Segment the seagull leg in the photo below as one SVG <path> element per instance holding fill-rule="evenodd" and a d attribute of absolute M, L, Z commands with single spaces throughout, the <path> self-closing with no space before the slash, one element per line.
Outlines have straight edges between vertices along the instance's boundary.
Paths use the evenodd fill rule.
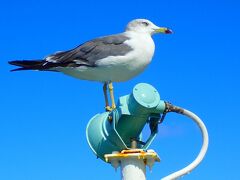
<path fill-rule="evenodd" d="M 112 104 L 112 107 L 111 105 L 112 110 L 116 108 L 114 97 L 113 86 L 112 82 L 111 82 L 108 84 L 109 88 L 110 96 Z"/>
<path fill-rule="evenodd" d="M 105 110 L 107 111 L 111 111 L 111 107 L 109 105 L 107 91 L 107 85 L 109 85 L 105 82 L 103 86 L 104 97 L 105 101 Z"/>

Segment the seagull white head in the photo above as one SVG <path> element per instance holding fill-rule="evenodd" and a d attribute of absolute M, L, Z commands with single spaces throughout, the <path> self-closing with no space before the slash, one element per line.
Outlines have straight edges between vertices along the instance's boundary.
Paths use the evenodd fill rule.
<path fill-rule="evenodd" d="M 146 19 L 137 19 L 130 21 L 127 26 L 125 31 L 131 31 L 141 33 L 146 33 L 150 35 L 157 34 L 155 33 L 160 33 L 171 34 L 172 32 L 173 31 L 165 27 L 159 27 L 154 24 L 150 21 Z"/>

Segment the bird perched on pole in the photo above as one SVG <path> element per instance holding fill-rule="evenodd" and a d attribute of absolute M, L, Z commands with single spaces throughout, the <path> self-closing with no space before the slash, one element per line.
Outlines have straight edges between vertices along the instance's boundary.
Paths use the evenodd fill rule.
<path fill-rule="evenodd" d="M 100 37 L 86 42 L 71 50 L 60 52 L 50 55 L 43 59 L 37 60 L 17 60 L 11 61 L 8 63 L 21 67 L 11 71 L 29 70 L 50 71 L 62 72 L 67 75 L 83 80 L 98 81 L 104 83 L 103 88 L 106 106 L 105 107 L 107 111 L 110 111 L 116 107 L 114 99 L 113 87 L 112 82 L 119 82 L 126 81 L 136 76 L 144 70 L 151 61 L 155 50 L 155 45 L 151 36 L 157 33 L 162 33 L 169 34 L 173 32 L 169 29 L 164 27 L 158 27 L 150 21 L 145 19 L 136 19 L 129 22 L 124 32 L 113 35 Z M 110 107 L 108 100 L 107 87 L 109 91 L 112 104 Z"/>

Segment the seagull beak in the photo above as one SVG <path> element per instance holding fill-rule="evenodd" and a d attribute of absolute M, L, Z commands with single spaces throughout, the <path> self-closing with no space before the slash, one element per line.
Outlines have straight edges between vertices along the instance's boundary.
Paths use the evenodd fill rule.
<path fill-rule="evenodd" d="M 157 27 L 159 28 L 155 29 L 155 33 L 162 33 L 167 34 L 171 34 L 174 32 L 172 30 L 164 27 Z"/>

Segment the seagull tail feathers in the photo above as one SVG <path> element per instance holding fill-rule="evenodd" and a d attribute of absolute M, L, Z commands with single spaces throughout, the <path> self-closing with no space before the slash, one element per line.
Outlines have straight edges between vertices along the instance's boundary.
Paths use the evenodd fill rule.
<path fill-rule="evenodd" d="M 8 63 L 12 65 L 19 66 L 19 68 L 11 70 L 12 71 L 30 70 L 46 70 L 44 66 L 44 61 L 42 60 L 15 60 L 13 61 L 9 61 Z"/>

